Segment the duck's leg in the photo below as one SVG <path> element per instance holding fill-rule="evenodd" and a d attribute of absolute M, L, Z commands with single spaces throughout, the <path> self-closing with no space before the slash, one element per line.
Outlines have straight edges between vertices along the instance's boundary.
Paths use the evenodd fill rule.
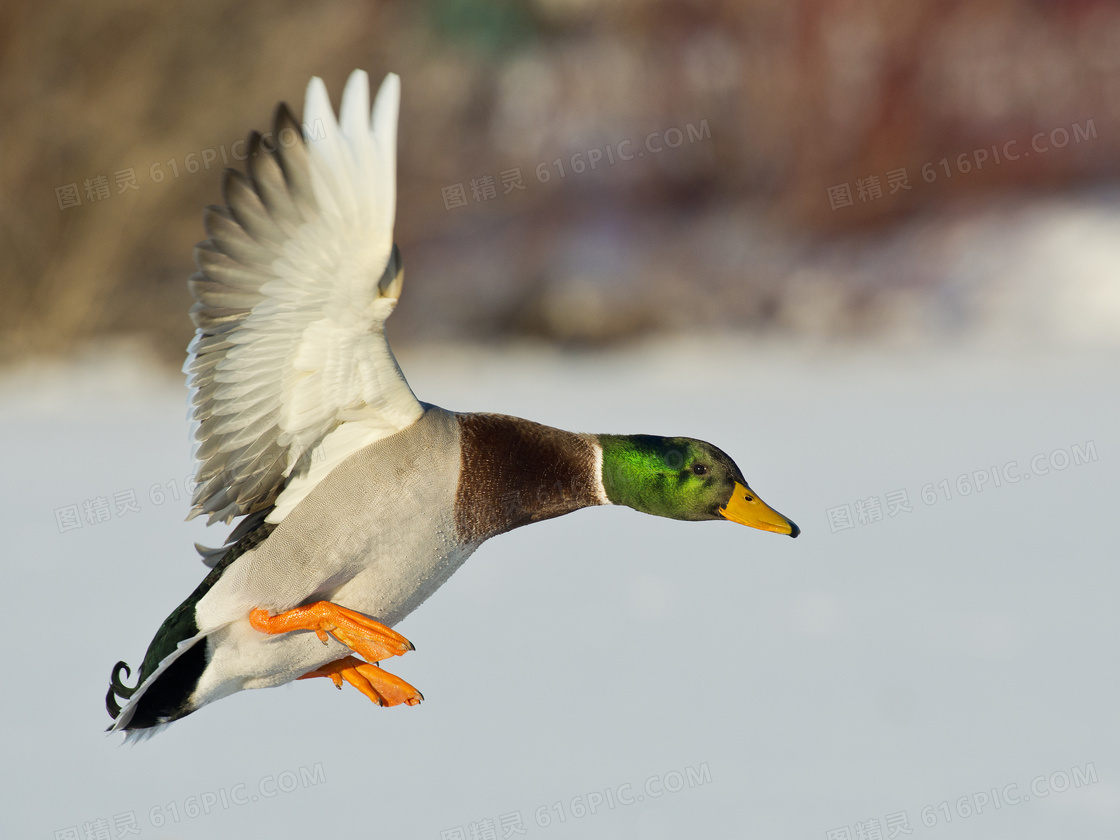
<path fill-rule="evenodd" d="M 251 626 L 258 631 L 270 634 L 277 634 L 301 630 L 313 630 L 325 645 L 328 640 L 328 633 L 371 663 L 414 650 L 414 646 L 406 638 L 384 625 L 359 613 L 326 601 L 322 601 L 305 607 L 301 607 L 273 616 L 263 609 L 255 609 L 250 612 L 249 618 Z"/>
<path fill-rule="evenodd" d="M 326 677 L 331 679 L 340 690 L 343 680 L 351 684 L 377 704 L 383 706 L 393 706 L 401 704 L 418 705 L 423 699 L 422 693 L 400 678 L 383 670 L 378 666 L 366 663 L 352 656 L 329 663 L 298 678 L 307 679 L 315 677 Z"/>

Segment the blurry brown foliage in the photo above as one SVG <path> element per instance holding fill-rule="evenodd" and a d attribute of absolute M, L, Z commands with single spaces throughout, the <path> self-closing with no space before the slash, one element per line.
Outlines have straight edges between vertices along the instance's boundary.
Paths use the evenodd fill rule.
<path fill-rule="evenodd" d="M 775 244 L 885 225 L 910 215 L 1000 191 L 1057 187 L 1117 175 L 1120 116 L 1120 8 L 1109 2 L 744 0 L 610 2 L 588 0 L 271 3 L 210 0 L 156 4 L 107 0 L 96 3 L 10 1 L 0 7 L 0 289 L 0 359 L 65 351 L 102 335 L 141 333 L 169 359 L 180 357 L 191 332 L 186 284 L 203 205 L 219 201 L 218 165 L 190 174 L 184 163 L 268 127 L 275 102 L 286 99 L 298 113 L 308 77 L 323 75 L 336 102 L 349 70 L 363 66 L 375 80 L 391 69 L 402 75 L 398 233 L 410 282 L 392 328 L 403 339 L 473 338 L 524 332 L 560 339 L 595 342 L 654 329 L 768 325 L 787 302 L 788 250 Z M 1045 132 L 1093 120 L 1094 141 L 925 185 L 922 164 Z M 609 145 L 706 122 L 711 138 L 581 173 L 571 171 L 571 156 Z M 915 188 L 831 211 L 827 187 L 905 167 Z M 504 194 L 500 172 L 520 167 L 526 189 Z M 76 183 L 82 206 L 60 209 L 56 188 Z M 468 206 L 447 209 L 442 188 L 463 184 Z M 497 195 L 474 201 L 470 181 L 490 175 Z M 119 192 L 115 173 L 131 167 L 139 189 Z M 109 197 L 88 196 L 86 181 L 106 177 Z"/>

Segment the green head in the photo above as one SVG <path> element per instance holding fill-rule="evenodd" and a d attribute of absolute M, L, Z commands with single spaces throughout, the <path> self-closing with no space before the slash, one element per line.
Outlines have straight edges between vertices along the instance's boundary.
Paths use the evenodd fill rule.
<path fill-rule="evenodd" d="M 603 452 L 602 482 L 611 503 L 628 506 L 648 514 L 689 521 L 724 519 L 764 530 L 787 534 L 796 537 L 800 532 L 796 525 L 766 505 L 750 488 L 738 467 L 728 455 L 714 445 L 691 438 L 670 438 L 647 435 L 598 435 Z"/>

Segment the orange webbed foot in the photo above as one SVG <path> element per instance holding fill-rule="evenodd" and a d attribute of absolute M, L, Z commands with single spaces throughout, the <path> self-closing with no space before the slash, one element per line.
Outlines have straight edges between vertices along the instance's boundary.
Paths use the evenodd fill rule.
<path fill-rule="evenodd" d="M 414 646 L 403 636 L 384 625 L 359 613 L 326 601 L 322 601 L 305 607 L 301 607 L 273 616 L 263 609 L 255 609 L 250 612 L 249 618 L 251 626 L 258 631 L 270 634 L 277 634 L 301 630 L 313 630 L 325 645 L 329 634 L 371 663 L 414 650 Z"/>
<path fill-rule="evenodd" d="M 422 694 L 407 682 L 375 665 L 363 662 L 352 655 L 325 665 L 298 678 L 307 679 L 317 677 L 328 677 L 340 690 L 344 680 L 354 686 L 378 705 L 388 707 L 402 704 L 417 705 L 423 700 Z"/>

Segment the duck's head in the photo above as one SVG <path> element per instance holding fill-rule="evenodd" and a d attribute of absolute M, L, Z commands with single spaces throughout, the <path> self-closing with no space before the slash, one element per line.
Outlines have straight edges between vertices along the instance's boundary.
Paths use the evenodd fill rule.
<path fill-rule="evenodd" d="M 642 512 L 675 519 L 692 521 L 724 519 L 759 529 L 798 537 L 800 530 L 797 525 L 765 504 L 750 487 L 735 462 L 719 448 L 706 442 L 690 438 L 643 435 L 599 435 L 598 439 L 603 451 L 602 477 L 604 490 L 612 503 L 628 506 Z"/>

